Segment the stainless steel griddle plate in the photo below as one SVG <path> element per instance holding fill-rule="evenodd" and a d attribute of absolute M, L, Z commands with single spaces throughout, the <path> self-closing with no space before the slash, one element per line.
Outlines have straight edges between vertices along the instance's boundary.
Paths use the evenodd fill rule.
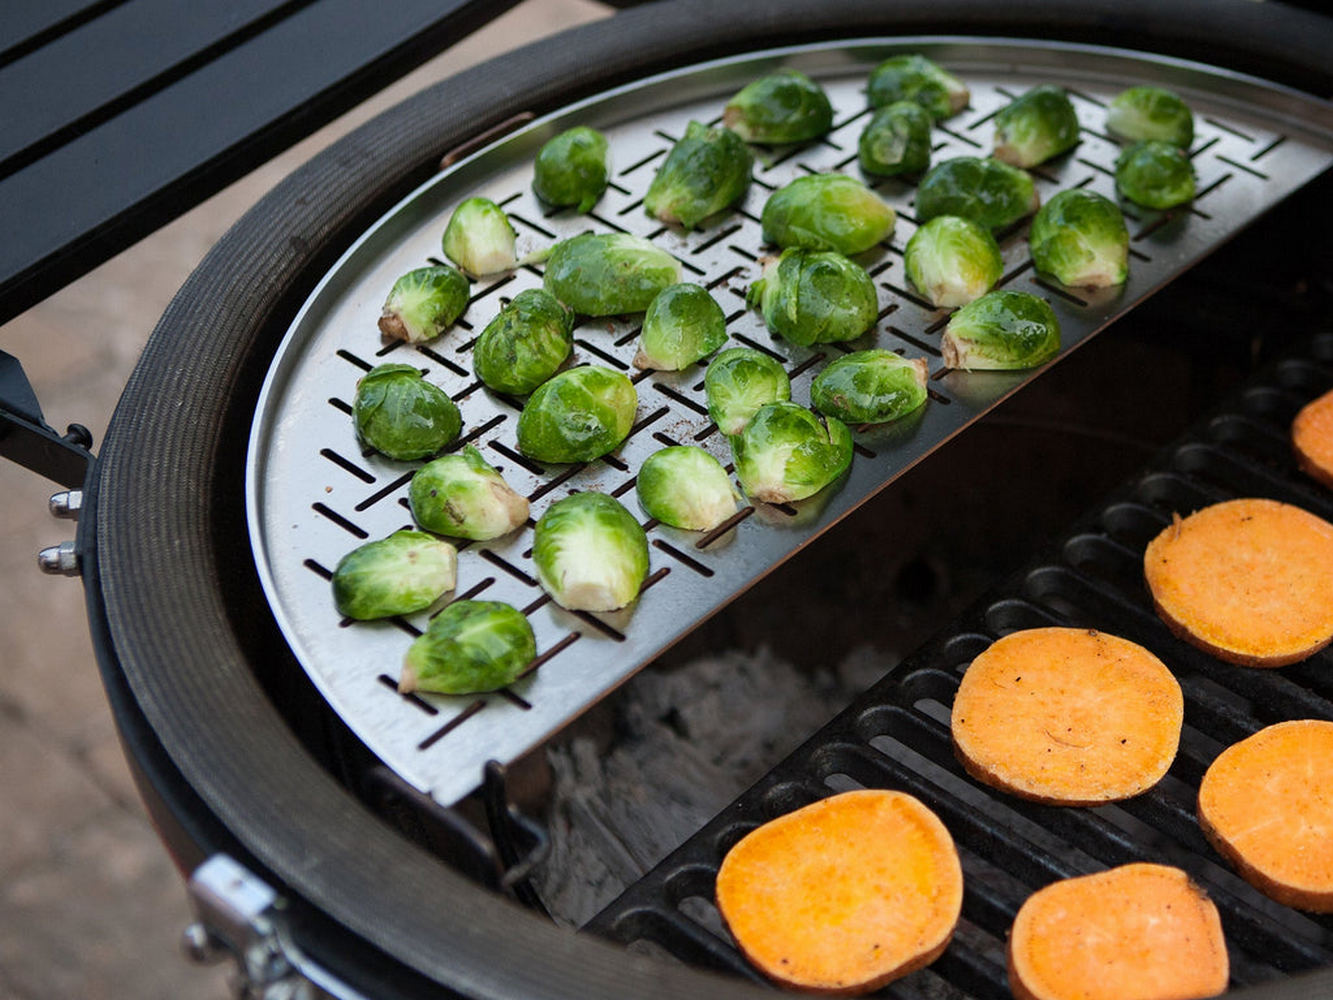
<path fill-rule="evenodd" d="M 792 48 L 723 60 L 649 79 L 569 107 L 491 145 L 422 186 L 370 229 L 329 272 L 294 320 L 268 375 L 252 430 L 247 475 L 250 533 L 265 590 L 291 647 L 331 706 L 370 748 L 409 782 L 450 804 L 478 785 L 485 760 L 510 761 L 537 744 L 868 498 L 1040 372 L 946 374 L 938 346 L 948 312 L 932 309 L 912 292 L 903 274 L 902 249 L 914 230 L 911 183 L 886 179 L 875 187 L 900 213 L 891 241 L 860 257 L 877 285 L 882 312 L 872 332 L 851 343 L 803 350 L 771 336 L 743 300 L 763 249 L 758 218 L 769 192 L 806 173 L 857 170 L 855 144 L 868 116 L 863 90 L 868 70 L 893 52 L 923 51 L 963 78 L 973 90 L 970 108 L 935 128 L 934 162 L 991 149 L 993 113 L 1028 87 L 1049 81 L 1068 87 L 1084 128 L 1076 150 L 1033 171 L 1043 201 L 1064 188 L 1085 187 L 1114 198 L 1115 143 L 1103 135 L 1105 102 L 1129 84 L 1160 83 L 1179 91 L 1195 111 L 1198 196 L 1189 208 L 1168 215 L 1124 205 L 1132 236 L 1130 279 L 1123 288 L 1092 292 L 1055 287 L 1031 270 L 1024 223 L 1000 235 L 1007 269 L 999 285 L 1047 297 L 1061 320 L 1066 354 L 1322 171 L 1333 161 L 1330 106 L 1278 87 L 1204 67 L 1105 49 L 968 39 L 915 38 Z M 623 230 L 650 237 L 679 257 L 688 279 L 708 286 L 726 311 L 732 346 L 748 345 L 778 358 L 792 375 L 793 400 L 808 404 L 811 378 L 839 352 L 878 346 L 928 359 L 932 374 L 929 403 L 906 421 L 856 433 L 855 459 L 846 480 L 798 506 L 744 508 L 729 531 L 705 535 L 668 529 L 644 516 L 634 494 L 635 471 L 650 453 L 669 444 L 700 444 L 728 465 L 729 447 L 705 414 L 702 364 L 678 373 L 636 373 L 637 318 L 584 321 L 576 330 L 572 364 L 606 365 L 633 375 L 639 392 L 638 422 L 618 452 L 585 466 L 539 465 L 517 454 L 514 429 L 521 402 L 489 393 L 471 373 L 470 344 L 507 298 L 542 283 L 538 267 L 478 282 L 463 322 L 437 341 L 420 347 L 382 346 L 375 323 L 393 280 L 439 254 L 441 232 L 455 204 L 475 194 L 502 204 L 518 229 L 520 254 L 582 232 Z M 651 545 L 651 574 L 636 605 L 614 614 L 567 613 L 535 584 L 530 527 L 498 541 L 461 545 L 456 597 L 507 601 L 527 614 L 536 633 L 539 659 L 512 688 L 483 697 L 399 696 L 394 685 L 406 647 L 429 617 L 351 624 L 340 621 L 330 596 L 329 572 L 352 547 L 411 524 L 406 486 L 415 467 L 363 452 L 354 436 L 349 407 L 359 375 L 383 359 L 416 364 L 457 401 L 465 420 L 462 442 L 473 442 L 531 502 L 535 520 L 551 502 L 579 489 L 607 491 L 643 517 Z M 646 216 L 640 202 L 659 162 L 690 120 L 716 121 L 727 98 L 748 81 L 779 66 L 797 66 L 822 82 L 835 106 L 835 129 L 810 146 L 759 149 L 754 182 L 744 205 L 701 232 L 681 233 Z M 530 191 L 532 158 L 544 140 L 577 123 L 604 130 L 614 155 L 613 183 L 590 215 L 546 211 Z"/>

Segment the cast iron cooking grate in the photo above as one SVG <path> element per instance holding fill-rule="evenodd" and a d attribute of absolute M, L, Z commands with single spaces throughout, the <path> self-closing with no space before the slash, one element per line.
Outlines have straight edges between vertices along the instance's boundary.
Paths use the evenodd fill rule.
<path fill-rule="evenodd" d="M 1159 455 L 1143 474 L 1114 494 L 1040 561 L 1013 577 L 880 681 L 595 918 L 585 928 L 640 949 L 763 981 L 733 947 L 712 901 L 717 870 L 726 851 L 755 826 L 834 792 L 861 787 L 900 789 L 919 797 L 943 818 L 959 848 L 966 880 L 963 915 L 953 942 L 938 962 L 893 984 L 883 992 L 894 997 L 1005 997 L 1005 941 L 1017 909 L 1030 893 L 1054 880 L 1133 861 L 1176 864 L 1204 887 L 1220 909 L 1232 960 L 1232 986 L 1242 986 L 1333 963 L 1333 915 L 1306 915 L 1266 899 L 1235 874 L 1207 845 L 1195 819 L 1195 801 L 1202 774 L 1221 749 L 1274 722 L 1296 718 L 1333 719 L 1333 647 L 1280 671 L 1227 665 L 1175 638 L 1157 618 L 1142 579 L 1143 550 L 1173 516 L 1230 498 L 1256 496 L 1292 503 L 1333 521 L 1333 496 L 1295 469 L 1287 429 L 1298 408 L 1333 386 L 1333 334 L 1321 334 L 1302 349 L 1253 378 L 1233 400 Z M 981 785 L 967 776 L 951 751 L 948 713 L 963 670 L 992 640 L 1018 629 L 1051 625 L 1097 628 L 1153 649 L 1174 672 L 1185 694 L 1185 722 L 1177 758 L 1161 784 L 1129 801 L 1096 808 L 1056 808 L 1029 803 Z"/>

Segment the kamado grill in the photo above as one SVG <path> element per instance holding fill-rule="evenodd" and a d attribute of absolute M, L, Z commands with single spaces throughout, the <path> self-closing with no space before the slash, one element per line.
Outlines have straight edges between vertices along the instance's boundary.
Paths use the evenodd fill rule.
<path fill-rule="evenodd" d="M 285 996 L 305 979 L 339 997 L 756 997 L 762 980 L 732 947 L 711 900 L 724 852 L 757 824 L 842 788 L 908 790 L 941 815 L 959 846 L 967 885 L 962 922 L 942 959 L 885 989 L 897 997 L 1005 997 L 1004 941 L 1019 904 L 1048 881 L 1138 859 L 1182 866 L 1218 903 L 1231 951 L 1233 988 L 1292 998 L 1332 990 L 1333 923 L 1265 900 L 1207 847 L 1193 814 L 1201 773 L 1223 747 L 1282 718 L 1333 718 L 1333 659 L 1327 651 L 1279 672 L 1230 667 L 1174 639 L 1154 615 L 1140 579 L 1143 546 L 1172 516 L 1235 495 L 1274 497 L 1333 520 L 1333 497 L 1294 469 L 1285 429 L 1301 404 L 1333 386 L 1328 166 L 1333 160 L 1333 115 L 1327 103 L 1329 22 L 1288 9 L 1239 4 L 990 7 L 683 3 L 635 10 L 470 72 L 405 103 L 323 153 L 270 194 L 217 246 L 168 309 L 125 393 L 86 492 L 78 548 L 103 675 L 146 798 L 190 883 L 200 916 L 194 946 L 235 950 L 255 996 Z M 531 563 L 532 525 L 499 541 L 460 545 L 458 596 L 508 601 L 530 618 L 540 655 L 520 681 L 493 696 L 398 695 L 396 665 L 426 615 L 367 625 L 340 622 L 329 595 L 329 570 L 355 545 L 405 526 L 408 467 L 360 451 L 347 414 L 357 377 L 382 359 L 416 364 L 458 402 L 470 441 L 541 511 L 573 490 L 601 490 L 634 505 L 635 471 L 663 445 L 697 444 L 730 461 L 704 407 L 701 365 L 676 374 L 634 371 L 635 322 L 590 320 L 576 328 L 574 359 L 631 373 L 640 396 L 635 426 L 623 448 L 585 467 L 536 464 L 515 449 L 518 401 L 491 394 L 471 375 L 471 340 L 504 300 L 541 283 L 540 265 L 477 283 L 461 328 L 426 346 L 380 345 L 374 322 L 393 278 L 432 259 L 450 209 L 471 194 L 494 198 L 514 220 L 523 252 L 587 230 L 651 236 L 724 305 L 731 340 L 779 359 L 803 402 L 816 371 L 841 351 L 878 345 L 928 359 L 930 401 L 907 421 L 857 432 L 853 466 L 842 484 L 803 504 L 750 506 L 703 536 L 648 523 L 651 571 L 638 603 L 617 614 L 566 613 L 541 593 Z M 1129 284 L 1093 294 L 1049 284 L 1030 268 L 1023 222 L 1000 234 L 1005 286 L 1047 297 L 1062 321 L 1064 355 L 1088 347 L 1048 372 L 948 373 L 938 349 L 947 314 L 918 299 L 903 274 L 902 248 L 914 229 L 911 183 L 885 180 L 876 189 L 900 214 L 893 240 L 866 256 L 882 312 L 864 340 L 810 351 L 773 338 L 743 300 L 763 252 L 758 215 L 768 193 L 802 174 L 854 169 L 866 73 L 892 52 L 924 52 L 970 84 L 971 107 L 934 129 L 934 161 L 989 152 L 993 113 L 1028 86 L 1048 82 L 1068 87 L 1083 126 L 1077 149 L 1032 171 L 1042 198 L 1075 186 L 1114 196 L 1115 143 L 1101 133 L 1106 100 L 1133 83 L 1171 86 L 1195 111 L 1198 197 L 1169 215 L 1125 206 L 1132 239 Z M 799 635 L 830 661 L 885 628 L 901 643 L 945 626 L 905 660 L 880 656 L 874 684 L 784 760 L 776 750 L 709 808 L 764 776 L 669 853 L 601 831 L 625 852 L 592 905 L 563 903 L 542 867 L 577 861 L 568 813 L 521 790 L 546 744 L 562 754 L 636 692 L 605 696 L 666 651 Z M 996 636 L 1045 623 L 1104 629 L 1157 651 L 1185 689 L 1186 723 L 1176 764 L 1156 789 L 1113 807 L 1058 809 L 1017 801 L 967 779 L 949 749 L 948 708 L 963 668 Z M 711 121 L 738 87 L 780 65 L 800 68 L 823 83 L 835 106 L 835 130 L 810 146 L 762 150 L 747 201 L 709 228 L 683 235 L 644 215 L 641 200 L 657 164 L 691 119 Z M 532 157 L 545 139 L 576 123 L 604 130 L 615 158 L 612 185 L 590 215 L 545 210 L 530 191 Z M 760 692 L 779 719 L 809 693 L 799 683 Z M 672 816 L 670 792 L 638 787 L 646 811 Z M 1061 528 L 1118 480 L 1123 484 L 1061 536 Z M 994 581 L 1037 549 L 1044 554 L 993 590 Z M 587 927 L 581 936 L 551 926 L 544 912 Z M 1131 476 L 1147 456 L 1194 421 L 1194 427 Z M 951 576 L 955 599 L 925 600 Z M 959 601 L 990 594 L 950 624 Z M 670 726 L 708 745 L 677 713 Z M 890 624 L 881 608 L 912 609 Z"/>

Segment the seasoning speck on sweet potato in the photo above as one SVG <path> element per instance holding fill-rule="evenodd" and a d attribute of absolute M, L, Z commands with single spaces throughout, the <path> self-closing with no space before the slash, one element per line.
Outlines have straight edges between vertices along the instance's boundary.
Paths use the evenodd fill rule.
<path fill-rule="evenodd" d="M 1308 404 L 1298 413 L 1291 427 L 1292 440 L 1299 467 L 1307 474 L 1329 488 L 1333 490 L 1333 391 L 1329 391 Z"/>
<path fill-rule="evenodd" d="M 1228 984 L 1229 960 L 1216 905 L 1179 868 L 1137 862 L 1095 874 L 1054 882 L 1028 898 L 1020 908 L 1010 933 L 1008 967 L 1010 988 L 1018 1000 L 1191 1000 L 1219 995 Z"/>
<path fill-rule="evenodd" d="M 1333 525 L 1298 507 L 1266 499 L 1236 499 L 1207 507 L 1183 519 L 1178 518 L 1147 545 L 1144 558 L 1145 577 L 1160 618 L 1181 638 L 1228 662 L 1255 667 L 1278 667 L 1305 659 L 1333 641 Z"/>
<path fill-rule="evenodd" d="M 1210 842 L 1254 887 L 1283 904 L 1314 912 L 1333 912 L 1333 761 L 1333 721 L 1299 720 L 1271 725 L 1223 751 L 1209 767 L 1200 785 L 1198 808 L 1199 824 Z"/>
<path fill-rule="evenodd" d="M 721 866 L 716 887 L 718 908 L 742 952 L 761 972 L 784 985 L 807 992 L 857 996 L 934 961 L 946 948 L 960 914 L 963 888 L 961 867 L 953 841 L 940 819 L 916 798 L 893 790 L 861 790 L 834 795 L 769 822 L 748 834 L 728 853 Z"/>
<path fill-rule="evenodd" d="M 1051 627 L 1018 631 L 998 640 L 972 662 L 962 680 L 952 707 L 951 729 L 955 752 L 967 771 L 978 780 L 1022 797 L 1050 804 L 1093 805 L 1128 798 L 1158 783 L 1176 755 L 1183 717 L 1183 699 L 1179 685 L 1164 664 L 1147 649 L 1121 638 L 1093 630 Z"/>

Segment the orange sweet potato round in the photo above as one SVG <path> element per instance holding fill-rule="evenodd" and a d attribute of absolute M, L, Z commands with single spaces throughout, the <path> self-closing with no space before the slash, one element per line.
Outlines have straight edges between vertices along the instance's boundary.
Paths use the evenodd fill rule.
<path fill-rule="evenodd" d="M 1161 661 L 1145 648 L 1107 633 L 1073 628 L 1040 628 L 1013 633 L 998 640 L 972 662 L 962 680 L 952 707 L 951 728 L 955 752 L 967 771 L 978 780 L 1025 798 L 1050 804 L 1093 805 L 1135 796 L 1160 781 L 1176 755 L 1183 718 L 1183 700 L 1179 684 Z"/>
<path fill-rule="evenodd" d="M 1229 960 L 1216 905 L 1179 869 L 1165 865 L 1137 863 L 1050 884 L 1027 899 L 1018 912 L 1009 936 L 1008 965 L 1010 987 L 1017 1000 L 1191 1000 L 1218 995 L 1228 986 Z"/>
<path fill-rule="evenodd" d="M 1207 507 L 1165 528 L 1147 547 L 1144 558 L 1145 577 L 1160 618 L 1181 638 L 1228 662 L 1255 667 L 1276 667 L 1303 660 L 1333 641 L 1333 525 L 1300 508 L 1268 499 L 1237 499 Z"/>
<path fill-rule="evenodd" d="M 1333 721 L 1299 720 L 1271 725 L 1223 751 L 1209 767 L 1200 785 L 1198 808 L 1199 824 L 1210 842 L 1254 887 L 1283 904 L 1315 912 L 1333 911 Z"/>
<path fill-rule="evenodd" d="M 1292 442 L 1299 466 L 1307 474 L 1333 490 L 1333 391 L 1329 391 L 1305 406 L 1298 414 L 1291 427 Z"/>
<path fill-rule="evenodd" d="M 748 834 L 725 856 L 716 886 L 718 908 L 742 952 L 762 973 L 789 987 L 829 995 L 854 995 L 867 992 L 937 959 L 947 946 L 960 914 L 963 888 L 961 866 L 951 837 L 939 818 L 916 798 L 897 791 L 863 790 L 834 795 L 769 822 Z"/>

